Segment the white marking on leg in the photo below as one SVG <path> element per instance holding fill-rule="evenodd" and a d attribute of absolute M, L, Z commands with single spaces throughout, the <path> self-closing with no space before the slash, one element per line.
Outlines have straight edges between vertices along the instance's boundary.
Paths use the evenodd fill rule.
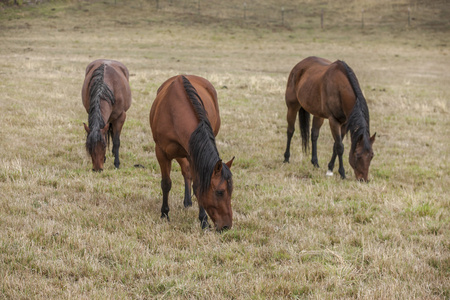
<path fill-rule="evenodd" d="M 331 177 L 332 175 L 333 177 L 333 172 L 331 170 L 327 170 L 326 175 L 327 176 Z"/>

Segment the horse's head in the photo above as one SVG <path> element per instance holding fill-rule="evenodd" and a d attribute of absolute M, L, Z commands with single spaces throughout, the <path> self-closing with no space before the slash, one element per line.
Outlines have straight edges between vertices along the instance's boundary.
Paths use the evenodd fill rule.
<path fill-rule="evenodd" d="M 87 133 L 86 148 L 92 159 L 93 167 L 93 172 L 99 172 L 103 171 L 103 167 L 106 157 L 106 134 L 109 128 L 109 123 L 102 129 L 95 129 L 91 130 L 84 122 L 84 126 Z"/>
<path fill-rule="evenodd" d="M 214 224 L 216 230 L 219 231 L 232 228 L 232 218 L 231 197 L 233 189 L 232 174 L 230 170 L 234 158 L 225 164 L 220 159 L 216 164 L 212 175 L 209 189 L 202 195 L 200 197 L 199 201 L 210 217 Z"/>
<path fill-rule="evenodd" d="M 361 138 L 356 144 L 353 151 L 350 151 L 349 156 L 349 162 L 354 170 L 355 174 L 357 180 L 368 182 L 368 176 L 370 164 L 374 154 L 372 147 L 375 140 L 376 132 L 369 140 L 368 142 L 364 141 L 364 138 Z"/>

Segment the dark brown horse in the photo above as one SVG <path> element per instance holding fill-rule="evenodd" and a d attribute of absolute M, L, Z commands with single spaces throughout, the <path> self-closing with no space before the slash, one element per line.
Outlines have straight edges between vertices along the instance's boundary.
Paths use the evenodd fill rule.
<path fill-rule="evenodd" d="M 84 122 L 84 126 L 87 133 L 86 148 L 92 159 L 93 167 L 93 171 L 102 171 L 105 160 L 107 140 L 109 145 L 109 137 L 112 136 L 113 142 L 113 147 L 112 152 L 115 157 L 114 162 L 115 167 L 119 168 L 120 162 L 119 158 L 120 136 L 122 128 L 126 118 L 126 112 L 129 108 L 131 104 L 131 92 L 129 84 L 129 74 L 128 70 L 122 63 L 112 60 L 99 59 L 92 62 L 87 66 L 86 70 L 84 83 L 82 89 L 82 102 L 88 114 L 88 119 L 89 127 Z"/>
<path fill-rule="evenodd" d="M 357 180 L 367 181 L 370 163 L 374 155 L 372 148 L 376 134 L 370 137 L 369 110 L 355 74 L 351 68 L 344 62 L 339 60 L 333 63 L 325 59 L 316 57 L 308 57 L 297 64 L 290 73 L 285 94 L 286 104 L 288 108 L 287 117 L 288 126 L 287 133 L 287 144 L 285 154 L 285 162 L 289 162 L 291 137 L 293 136 L 296 117 L 298 111 L 303 148 L 305 152 L 308 146 L 310 119 L 310 113 L 313 117 L 311 132 L 312 152 L 312 163 L 315 167 L 319 167 L 317 156 L 317 141 L 320 129 L 325 119 L 328 119 L 334 141 L 333 154 L 328 166 L 327 175 L 331 176 L 337 155 L 339 159 L 339 173 L 344 180 L 345 176 L 342 157 L 344 150 L 342 139 L 349 130 L 351 137 L 351 148 L 349 154 L 349 162 L 353 169 Z"/>
<path fill-rule="evenodd" d="M 171 186 L 170 172 L 172 159 L 176 159 L 180 165 L 185 184 L 184 207 L 191 206 L 191 182 L 199 205 L 199 219 L 203 229 L 209 227 L 206 211 L 214 223 L 216 230 L 231 228 L 232 221 L 231 195 L 233 190 L 232 175 L 230 169 L 234 158 L 225 164 L 221 160 L 216 146 L 215 139 L 220 127 L 220 118 L 216 91 L 209 81 L 203 78 L 191 75 L 189 76 L 176 76 L 165 81 L 157 91 L 157 95 L 150 112 L 150 124 L 154 140 L 156 144 L 155 150 L 162 174 L 161 186 L 163 193 L 163 203 L 161 209 L 161 218 L 169 218 L 169 212 L 168 197 Z"/>

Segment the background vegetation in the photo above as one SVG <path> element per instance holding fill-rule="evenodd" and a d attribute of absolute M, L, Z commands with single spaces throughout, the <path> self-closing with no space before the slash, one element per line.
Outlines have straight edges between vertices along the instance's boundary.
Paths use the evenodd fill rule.
<path fill-rule="evenodd" d="M 259 1 L 263 13 L 255 12 L 256 1 L 247 1 L 247 17 L 221 9 L 222 1 L 209 1 L 196 12 L 195 3 L 176 1 L 134 1 L 51 2 L 34 5 L 0 5 L 0 299 L 62 298 L 66 299 L 143 298 L 397 298 L 448 299 L 450 295 L 450 239 L 449 186 L 450 182 L 449 49 L 448 1 L 300 1 L 297 7 L 287 1 Z M 181 73 L 201 75 L 211 81 L 218 91 L 223 125 L 216 142 L 224 160 L 237 156 L 233 168 L 235 190 L 233 195 L 234 227 L 223 234 L 200 230 L 197 207 L 183 209 L 183 180 L 178 166 L 174 164 L 170 223 L 159 219 L 161 202 L 160 175 L 147 117 L 157 89 L 166 78 Z M 356 183 L 346 157 L 347 180 L 325 177 L 325 167 L 331 155 L 332 139 L 326 122 L 323 127 L 318 144 L 320 169 L 311 167 L 309 154 L 301 154 L 299 132 L 294 133 L 291 164 L 282 164 L 286 137 L 284 91 L 289 71 L 299 60 L 311 55 L 345 60 L 356 72 L 370 107 L 371 133 L 377 132 L 369 184 Z M 114 170 L 112 154 L 108 154 L 104 173 L 94 174 L 84 147 L 85 134 L 82 122 L 88 121 L 80 95 L 86 64 L 100 57 L 120 60 L 130 68 L 133 100 L 122 135 L 120 170 Z M 374 21 L 361 28 L 361 9 Z M 323 29 L 319 26 L 322 8 L 326 15 Z M 285 7 L 286 17 L 281 23 L 279 6 Z M 408 25 L 406 15 L 409 7 L 414 20 Z M 240 9 L 243 3 L 226 1 Z M 345 139 L 347 156 L 350 141 Z"/>

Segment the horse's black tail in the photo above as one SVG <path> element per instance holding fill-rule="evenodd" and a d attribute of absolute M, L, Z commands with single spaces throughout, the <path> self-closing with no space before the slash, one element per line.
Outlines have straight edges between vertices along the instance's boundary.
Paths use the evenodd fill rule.
<path fill-rule="evenodd" d="M 90 98 L 89 119 L 89 126 L 92 130 L 92 126 L 100 119 L 100 128 L 103 128 L 105 125 L 101 116 L 100 107 L 100 100 L 102 99 L 109 102 L 113 105 L 115 104 L 115 98 L 113 92 L 104 81 L 105 64 L 101 64 L 92 74 L 89 84 L 90 88 L 89 93 Z"/>
<path fill-rule="evenodd" d="M 302 140 L 303 152 L 307 152 L 310 133 L 310 113 L 306 111 L 303 107 L 301 107 L 298 114 L 299 114 L 299 121 L 300 129 Z"/>

